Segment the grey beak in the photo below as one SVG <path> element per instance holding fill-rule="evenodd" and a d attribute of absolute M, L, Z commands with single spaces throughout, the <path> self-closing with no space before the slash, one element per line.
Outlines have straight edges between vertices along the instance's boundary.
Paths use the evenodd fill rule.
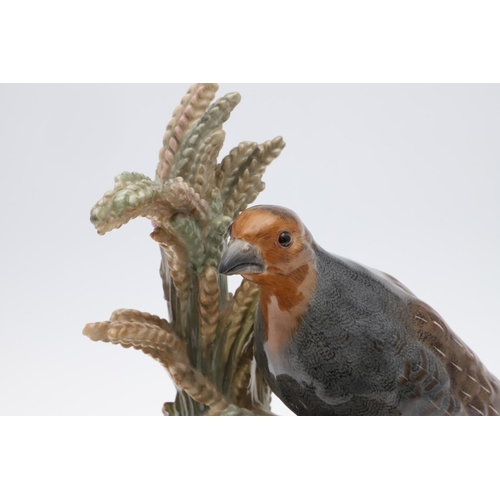
<path fill-rule="evenodd" d="M 240 239 L 235 238 L 230 242 L 228 247 L 222 257 L 219 267 L 219 273 L 227 275 L 240 274 L 258 274 L 264 272 L 265 268 L 266 267 L 258 249 L 254 246 Z"/>

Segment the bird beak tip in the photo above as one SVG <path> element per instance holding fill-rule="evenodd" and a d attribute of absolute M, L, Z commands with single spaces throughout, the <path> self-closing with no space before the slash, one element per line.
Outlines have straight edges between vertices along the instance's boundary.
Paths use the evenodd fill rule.
<path fill-rule="evenodd" d="M 259 274 L 265 271 L 265 264 L 258 250 L 255 246 L 248 243 L 240 239 L 233 239 L 222 256 L 219 266 L 219 273 L 224 275 L 245 274 Z"/>

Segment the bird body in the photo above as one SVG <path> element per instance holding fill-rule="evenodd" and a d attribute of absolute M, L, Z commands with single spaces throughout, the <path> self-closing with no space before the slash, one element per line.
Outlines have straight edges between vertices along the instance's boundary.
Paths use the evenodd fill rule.
<path fill-rule="evenodd" d="M 229 247 L 221 261 L 221 272 L 228 274 L 238 273 L 259 285 L 260 299 L 255 322 L 255 357 L 257 365 L 274 393 L 297 415 L 500 415 L 500 383 L 436 312 L 391 276 L 327 252 L 317 244 L 295 213 L 282 207 L 258 206 L 245 211 L 233 222 Z"/>

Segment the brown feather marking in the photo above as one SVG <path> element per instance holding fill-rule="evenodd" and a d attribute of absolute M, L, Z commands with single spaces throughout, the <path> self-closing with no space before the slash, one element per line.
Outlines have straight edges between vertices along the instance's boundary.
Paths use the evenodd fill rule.
<path fill-rule="evenodd" d="M 461 341 L 444 321 L 430 306 L 419 300 L 415 300 L 412 305 L 413 322 L 416 339 L 436 353 L 443 363 L 450 377 L 453 395 L 448 412 L 452 413 L 456 402 L 461 402 L 467 414 L 492 414 L 491 407 L 500 411 L 500 389 L 495 388 L 496 379 L 466 345 Z M 454 401 L 455 397 L 459 401 Z"/>

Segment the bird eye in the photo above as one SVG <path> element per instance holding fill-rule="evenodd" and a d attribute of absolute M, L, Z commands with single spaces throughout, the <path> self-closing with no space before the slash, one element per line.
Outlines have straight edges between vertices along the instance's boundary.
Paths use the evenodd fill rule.
<path fill-rule="evenodd" d="M 289 247 L 292 243 L 292 239 L 291 235 L 288 231 L 284 231 L 279 234 L 278 238 L 278 242 L 281 246 L 285 248 Z"/>

